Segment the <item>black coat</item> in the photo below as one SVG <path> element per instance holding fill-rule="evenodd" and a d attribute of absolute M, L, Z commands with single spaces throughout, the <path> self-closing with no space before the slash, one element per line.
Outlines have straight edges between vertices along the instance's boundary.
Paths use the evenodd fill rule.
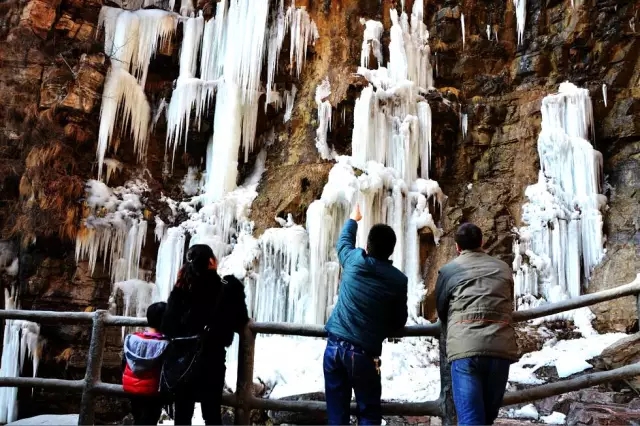
<path fill-rule="evenodd" d="M 249 320 L 245 298 L 244 285 L 234 276 L 224 276 L 225 285 L 216 271 L 208 271 L 208 276 L 202 278 L 207 285 L 194 286 L 190 291 L 182 288 L 174 288 L 169 297 L 161 328 L 162 333 L 170 338 L 192 336 L 200 333 L 208 326 L 203 354 L 206 368 L 202 375 L 202 379 L 197 393 L 221 391 L 217 383 L 224 379 L 226 348 L 232 344 L 234 332 L 240 332 Z M 222 286 L 223 290 L 217 309 L 215 309 L 216 300 Z"/>

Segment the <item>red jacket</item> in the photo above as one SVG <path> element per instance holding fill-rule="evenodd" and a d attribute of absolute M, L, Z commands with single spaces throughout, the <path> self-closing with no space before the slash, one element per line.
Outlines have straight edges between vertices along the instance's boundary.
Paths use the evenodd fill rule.
<path fill-rule="evenodd" d="M 124 356 L 125 364 L 122 381 L 124 390 L 129 393 L 144 395 L 158 394 L 159 386 L 160 372 L 162 364 L 162 355 L 168 343 L 161 334 L 146 332 L 140 332 L 127 335 L 124 342 Z"/>

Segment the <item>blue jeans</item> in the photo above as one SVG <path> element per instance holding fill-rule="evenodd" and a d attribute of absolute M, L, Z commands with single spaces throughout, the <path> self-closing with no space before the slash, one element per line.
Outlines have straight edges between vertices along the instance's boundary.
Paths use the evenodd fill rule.
<path fill-rule="evenodd" d="M 451 366 L 451 372 L 454 404 L 455 404 L 459 425 L 492 425 L 499 413 L 507 383 L 511 361 L 505 359 L 490 357 L 475 356 L 452 361 Z"/>
<path fill-rule="evenodd" d="M 381 411 L 381 378 L 373 357 L 367 354 L 361 349 L 345 341 L 330 335 L 328 339 L 323 362 L 328 421 L 328 425 L 350 425 L 350 403 L 353 389 L 356 398 L 358 422 L 359 425 L 380 425 L 382 420 Z"/>

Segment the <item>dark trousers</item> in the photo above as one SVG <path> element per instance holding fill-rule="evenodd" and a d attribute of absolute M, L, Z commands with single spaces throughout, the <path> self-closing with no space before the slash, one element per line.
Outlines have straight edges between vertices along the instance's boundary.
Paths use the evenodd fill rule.
<path fill-rule="evenodd" d="M 134 425 L 157 425 L 160 418 L 164 401 L 161 398 L 152 396 L 135 396 L 130 398 L 132 414 L 134 418 Z"/>
<path fill-rule="evenodd" d="M 328 339 L 323 362 L 328 421 L 328 425 L 350 425 L 350 403 L 353 389 L 356 397 L 358 425 L 380 425 L 382 420 L 381 411 L 381 378 L 373 356 L 367 354 L 361 349 L 345 341 L 330 335 Z"/>
<path fill-rule="evenodd" d="M 452 361 L 451 366 L 451 372 L 453 397 L 458 419 L 458 424 L 462 426 L 471 425 L 492 425 L 497 416 L 501 406 L 507 383 L 511 361 L 505 359 L 490 357 L 483 357 L 477 356 Z"/>
<path fill-rule="evenodd" d="M 222 425 L 221 412 L 221 403 L 226 369 L 223 363 L 222 367 L 214 367 L 216 371 L 209 371 L 204 374 L 205 380 L 200 387 L 197 397 L 184 396 L 177 395 L 174 404 L 174 425 L 191 425 L 196 401 L 200 401 L 201 407 L 202 415 L 206 425 Z"/>

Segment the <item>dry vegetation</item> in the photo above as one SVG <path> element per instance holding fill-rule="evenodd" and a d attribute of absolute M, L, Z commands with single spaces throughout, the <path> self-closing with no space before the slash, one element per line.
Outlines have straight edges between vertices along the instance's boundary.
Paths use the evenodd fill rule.
<path fill-rule="evenodd" d="M 73 147 L 65 142 L 64 132 L 49 119 L 50 115 L 45 113 L 38 116 L 29 113 L 24 121 L 25 131 L 22 136 L 23 152 L 28 152 L 24 162 L 25 167 L 19 185 L 20 200 L 10 220 L 5 225 L 4 233 L 11 237 L 20 237 L 24 245 L 30 242 L 37 236 L 58 236 L 62 241 L 75 240 L 81 215 L 81 206 L 79 201 L 83 194 L 84 182 L 76 173 L 76 164 Z"/>

